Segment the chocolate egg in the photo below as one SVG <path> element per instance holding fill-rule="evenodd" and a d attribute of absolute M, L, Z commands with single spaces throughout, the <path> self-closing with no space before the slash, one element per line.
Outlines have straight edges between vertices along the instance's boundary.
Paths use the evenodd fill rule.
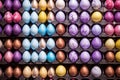
<path fill-rule="evenodd" d="M 62 24 L 58 24 L 56 28 L 56 30 L 57 34 L 62 35 L 65 33 L 65 26 Z"/>
<path fill-rule="evenodd" d="M 83 11 L 80 16 L 80 21 L 83 23 L 88 23 L 90 19 L 90 16 L 88 12 L 84 11 Z"/>
<path fill-rule="evenodd" d="M 44 24 L 40 24 L 39 27 L 38 32 L 41 36 L 45 36 L 47 31 L 46 25 Z"/>
<path fill-rule="evenodd" d="M 46 47 L 46 42 L 44 38 L 41 38 L 39 42 L 39 47 L 44 50 Z"/>
<path fill-rule="evenodd" d="M 11 39 L 7 39 L 4 44 L 5 48 L 9 50 L 13 49 L 12 48 L 12 40 Z"/>
<path fill-rule="evenodd" d="M 60 49 L 64 48 L 65 46 L 65 42 L 63 38 L 58 38 L 56 41 L 56 46 Z"/>
<path fill-rule="evenodd" d="M 46 22 L 47 18 L 47 16 L 45 12 L 43 11 L 42 10 L 39 14 L 38 18 L 39 22 L 44 23 Z"/>
<path fill-rule="evenodd" d="M 38 40 L 35 38 L 34 37 L 31 41 L 31 42 L 30 46 L 32 50 L 36 50 L 38 47 Z"/>
<path fill-rule="evenodd" d="M 74 10 L 77 9 L 78 5 L 78 1 L 76 0 L 69 0 L 69 4 L 68 4 L 70 9 Z"/>
<path fill-rule="evenodd" d="M 114 69 L 110 66 L 109 66 L 105 69 L 105 73 L 107 77 L 111 77 L 114 76 Z"/>
<path fill-rule="evenodd" d="M 92 13 L 91 18 L 93 22 L 97 23 L 101 21 L 103 16 L 102 16 L 101 12 L 97 11 L 96 11 Z"/>
<path fill-rule="evenodd" d="M 33 63 L 34 63 L 38 61 L 38 53 L 34 51 L 33 53 L 32 51 L 31 60 Z"/>
<path fill-rule="evenodd" d="M 44 62 L 48 59 L 47 58 L 46 52 L 42 51 L 39 53 L 39 60 L 40 62 Z"/>
<path fill-rule="evenodd" d="M 120 62 L 120 56 L 119 58 L 120 54 L 120 51 L 118 51 L 115 55 L 116 61 L 119 62 Z"/>
<path fill-rule="evenodd" d="M 33 67 L 32 72 L 32 76 L 33 78 L 37 78 L 39 74 L 39 71 L 37 67 Z"/>
<path fill-rule="evenodd" d="M 118 78 L 119 76 L 120 78 L 120 66 L 118 66 L 115 71 L 115 72 Z"/>
<path fill-rule="evenodd" d="M 30 35 L 30 29 L 29 25 L 25 24 L 22 29 L 22 33 L 26 36 Z M 32 33 L 32 32 L 31 31 L 31 33 Z"/>
<path fill-rule="evenodd" d="M 4 47 L 3 46 L 3 43 L 1 39 L 0 41 L 0 48 Z"/>
<path fill-rule="evenodd" d="M 21 26 L 18 24 L 14 24 L 13 29 L 13 34 L 15 35 L 19 35 L 20 34 L 22 30 L 21 31 Z"/>
<path fill-rule="evenodd" d="M 58 65 L 56 69 L 56 75 L 60 77 L 62 77 L 66 75 L 66 68 L 62 65 Z"/>
<path fill-rule="evenodd" d="M 50 50 L 54 48 L 55 47 L 55 43 L 53 38 L 49 38 L 46 44 L 48 49 Z"/>
<path fill-rule="evenodd" d="M 55 71 L 53 67 L 50 67 L 48 70 L 48 75 L 47 73 L 48 77 L 50 77 L 51 78 L 55 76 Z"/>
<path fill-rule="evenodd" d="M 116 25 L 114 29 L 116 35 L 119 36 L 120 36 L 120 25 Z"/>
<path fill-rule="evenodd" d="M 73 63 L 75 63 L 78 59 L 78 53 L 75 51 L 71 51 L 68 56 L 69 56 L 70 61 Z"/>
<path fill-rule="evenodd" d="M 71 38 L 69 41 L 69 47 L 73 50 L 74 50 L 78 47 L 78 43 L 76 39 L 75 38 Z"/>
<path fill-rule="evenodd" d="M 107 52 L 105 56 L 106 60 L 109 62 L 110 62 L 114 61 L 115 57 L 114 53 L 112 52 Z"/>
<path fill-rule="evenodd" d="M 83 24 L 80 29 L 80 32 L 82 36 L 86 36 L 90 33 L 90 29 L 88 25 L 87 24 Z"/>
<path fill-rule="evenodd" d="M 100 38 L 99 37 L 95 37 L 94 39 L 93 37 L 92 43 L 91 41 L 92 46 L 94 49 L 98 49 L 101 48 L 102 44 L 102 42 Z"/>
<path fill-rule="evenodd" d="M 59 50 L 56 54 L 56 58 L 59 62 L 63 62 L 65 59 L 65 53 L 63 51 Z"/>
<path fill-rule="evenodd" d="M 81 67 L 80 71 L 80 75 L 84 77 L 87 77 L 89 75 L 89 71 L 88 67 L 84 65 L 84 66 Z"/>
<path fill-rule="evenodd" d="M 40 69 L 39 73 L 41 78 L 43 78 L 43 79 L 47 77 L 47 70 L 43 65 Z"/>
<path fill-rule="evenodd" d="M 102 55 L 100 51 L 96 50 L 92 53 L 92 60 L 96 63 L 100 62 L 102 59 Z"/>
<path fill-rule="evenodd" d="M 54 9 L 55 5 L 53 0 L 49 0 L 47 5 L 48 9 L 49 10 L 50 10 Z"/>
<path fill-rule="evenodd" d="M 9 67 L 7 67 L 5 71 L 5 75 L 9 78 L 11 78 L 13 75 L 13 69 L 10 65 Z"/>
<path fill-rule="evenodd" d="M 90 3 L 89 0 L 84 1 L 86 0 L 81 0 L 80 3 L 80 7 L 82 10 L 86 10 L 90 7 Z"/>
<path fill-rule="evenodd" d="M 73 77 L 77 76 L 78 70 L 77 72 L 77 67 L 73 65 L 71 66 L 70 66 L 69 70 L 69 74 L 72 78 Z"/>
<path fill-rule="evenodd" d="M 71 23 L 75 23 L 78 19 L 78 16 L 76 12 L 75 11 L 71 11 L 73 12 L 70 12 L 69 16 L 69 20 Z"/>
<path fill-rule="evenodd" d="M 25 23 L 29 23 L 30 21 L 30 13 L 28 11 L 24 11 L 22 15 L 22 19 Z"/>
<path fill-rule="evenodd" d="M 108 23 L 105 27 L 104 31 L 107 35 L 112 36 L 114 32 L 114 28 L 113 25 L 109 24 Z"/>
<path fill-rule="evenodd" d="M 83 38 L 82 40 L 81 38 L 80 44 L 81 48 L 85 50 L 87 50 L 90 46 L 90 42 L 87 38 Z"/>
<path fill-rule="evenodd" d="M 16 67 L 13 72 L 15 78 L 19 78 L 21 76 L 22 72 L 20 67 Z"/>
<path fill-rule="evenodd" d="M 48 14 L 47 18 L 48 22 L 52 22 L 55 21 L 55 17 L 53 12 L 51 10 Z"/>
<path fill-rule="evenodd" d="M 65 21 L 65 13 L 62 11 L 58 11 L 56 14 L 56 20 L 60 23 Z M 61 3 L 60 2 L 60 4 L 61 4 Z M 60 18 L 60 16 L 61 16 L 61 17 Z"/>
<path fill-rule="evenodd" d="M 33 36 L 37 35 L 38 31 L 38 28 L 34 23 L 31 27 L 30 31 L 32 36 Z"/>
<path fill-rule="evenodd" d="M 102 33 L 102 29 L 100 25 L 96 24 L 94 26 L 93 24 L 92 31 L 93 35 L 98 36 Z"/>
<path fill-rule="evenodd" d="M 58 1 L 60 0 L 56 0 L 56 3 L 55 4 L 57 8 L 61 10 L 64 9 L 65 5 L 65 1 L 63 0 Z"/>
<path fill-rule="evenodd" d="M 23 40 L 22 45 L 25 50 L 29 50 L 30 48 L 30 42 L 27 38 Z"/>
<path fill-rule="evenodd" d="M 100 7 L 101 9 L 101 1 L 99 0 L 93 0 L 92 3 L 92 5 L 93 9 L 98 10 Z"/>
<path fill-rule="evenodd" d="M 78 33 L 78 29 L 77 25 L 73 24 L 72 23 L 69 27 L 69 31 L 68 29 L 70 35 L 72 36 L 76 36 Z"/>
<path fill-rule="evenodd" d="M 47 26 L 47 33 L 49 36 L 53 36 L 51 35 L 55 34 L 55 26 L 53 24 L 49 23 Z"/>
<path fill-rule="evenodd" d="M 90 56 L 89 52 L 85 51 L 81 52 L 80 56 L 80 60 L 84 63 L 86 63 L 90 60 Z"/>
<path fill-rule="evenodd" d="M 38 4 L 37 0 L 32 0 L 31 4 L 32 10 L 34 10 L 38 9 Z"/>
<path fill-rule="evenodd" d="M 29 11 L 31 7 L 30 1 L 28 0 L 24 0 L 22 4 L 23 9 L 27 11 Z"/>
<path fill-rule="evenodd" d="M 17 51 L 15 51 L 13 57 L 14 62 L 19 62 L 20 61 L 22 57 L 21 52 Z"/>
<path fill-rule="evenodd" d="M 31 68 L 29 66 L 25 66 L 25 68 L 23 70 L 23 76 L 26 78 L 30 78 L 32 74 Z"/>
<path fill-rule="evenodd" d="M 10 63 L 11 61 L 12 63 L 13 57 L 13 53 L 10 51 L 6 51 L 8 52 L 5 52 L 4 58 L 6 62 Z"/>
<path fill-rule="evenodd" d="M 15 49 L 19 49 L 21 46 L 21 41 L 19 39 L 15 39 L 13 43 L 14 50 Z"/>
<path fill-rule="evenodd" d="M 32 23 L 36 23 L 38 20 L 38 15 L 34 10 L 31 14 L 31 18 L 30 19 Z"/>
<path fill-rule="evenodd" d="M 102 73 L 102 72 L 99 66 L 94 66 L 91 70 L 91 74 L 96 78 L 100 77 Z"/>
<path fill-rule="evenodd" d="M 108 38 L 110 39 L 107 39 L 105 43 L 105 47 L 109 50 L 111 50 L 115 47 L 115 43 L 113 39 L 112 38 Z"/>
<path fill-rule="evenodd" d="M 6 24 L 8 25 L 5 25 L 4 29 L 4 33 L 8 36 L 11 36 L 12 32 L 12 26 L 10 24 Z"/>
<path fill-rule="evenodd" d="M 22 56 L 23 61 L 26 62 L 30 62 L 31 56 L 29 52 L 27 51 L 25 51 Z"/>
<path fill-rule="evenodd" d="M 47 3 L 46 0 L 40 0 L 39 2 L 39 6 L 40 10 L 41 10 L 45 11 L 47 7 Z"/>
<path fill-rule="evenodd" d="M 119 49 L 120 49 L 120 40 L 119 38 L 116 42 L 116 48 Z"/>
<path fill-rule="evenodd" d="M 55 53 L 51 51 L 49 51 L 47 55 L 47 61 L 50 62 L 50 63 L 55 61 L 56 57 L 55 58 Z"/>

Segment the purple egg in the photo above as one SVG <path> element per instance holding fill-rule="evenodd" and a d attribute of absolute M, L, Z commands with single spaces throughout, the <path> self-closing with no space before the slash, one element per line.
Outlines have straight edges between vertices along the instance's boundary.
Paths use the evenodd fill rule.
<path fill-rule="evenodd" d="M 71 13 L 70 11 L 69 17 L 69 21 L 73 23 L 75 23 L 77 21 L 78 17 L 77 13 L 73 11 Z"/>
<path fill-rule="evenodd" d="M 21 32 L 21 28 L 19 24 L 15 24 L 13 27 L 13 34 L 15 35 L 19 35 Z"/>
<path fill-rule="evenodd" d="M 85 50 L 89 48 L 90 46 L 90 42 L 87 38 L 83 38 L 80 42 L 80 44 L 81 48 Z"/>
<path fill-rule="evenodd" d="M 83 51 L 80 55 L 80 59 L 83 63 L 87 63 L 90 59 L 90 55 L 89 52 L 85 51 Z"/>
<path fill-rule="evenodd" d="M 2 19 L 2 14 L 0 12 L 0 22 Z"/>
<path fill-rule="evenodd" d="M 78 33 L 78 29 L 77 25 L 73 24 L 72 23 L 69 27 L 69 34 L 72 36 L 76 36 Z"/>
<path fill-rule="evenodd" d="M 12 8 L 12 0 L 5 0 L 4 5 L 7 10 L 11 10 Z"/>
<path fill-rule="evenodd" d="M 94 49 L 98 49 L 101 48 L 102 44 L 102 42 L 100 38 L 99 37 L 95 37 L 94 39 L 93 37 L 92 43 L 91 41 L 92 46 Z"/>
<path fill-rule="evenodd" d="M 75 49 L 78 47 L 78 43 L 76 39 L 72 38 L 69 40 L 69 47 L 74 50 Z"/>
<path fill-rule="evenodd" d="M 69 58 L 72 63 L 75 63 L 78 59 L 78 55 L 76 51 L 71 51 L 69 54 Z"/>
<path fill-rule="evenodd" d="M 114 20 L 114 16 L 112 12 L 106 12 L 104 16 L 105 20 L 109 22 L 115 21 Z"/>
<path fill-rule="evenodd" d="M 65 20 L 65 16 L 64 12 L 60 11 L 58 11 L 56 15 L 56 20 L 59 22 L 64 22 Z"/>
<path fill-rule="evenodd" d="M 94 26 L 93 24 L 92 31 L 93 35 L 98 36 L 102 33 L 102 29 L 100 25 L 96 24 Z"/>
<path fill-rule="evenodd" d="M 2 27 L 0 25 L 0 35 L 2 32 Z"/>
<path fill-rule="evenodd" d="M 115 16 L 115 21 L 118 22 L 120 22 L 120 12 L 116 12 L 114 18 Z"/>
<path fill-rule="evenodd" d="M 14 62 L 19 62 L 21 60 L 22 56 L 20 52 L 19 51 L 15 51 L 13 57 Z"/>
<path fill-rule="evenodd" d="M 12 33 L 12 26 L 9 24 L 7 24 L 4 29 L 4 33 L 8 36 L 10 36 Z"/>
<path fill-rule="evenodd" d="M 102 55 L 100 51 L 97 50 L 93 52 L 92 55 L 92 60 L 96 63 L 100 62 L 102 58 Z"/>
<path fill-rule="evenodd" d="M 88 12 L 84 11 L 83 11 L 80 16 L 80 19 L 82 23 L 88 23 L 90 19 L 90 16 Z"/>
<path fill-rule="evenodd" d="M 83 24 L 81 27 L 80 32 L 82 36 L 86 36 L 90 33 L 90 29 L 88 25 L 87 24 Z"/>
<path fill-rule="evenodd" d="M 81 0 L 80 3 L 80 8 L 84 10 L 86 10 L 90 7 L 90 3 L 89 0 Z"/>
<path fill-rule="evenodd" d="M 69 3 L 69 8 L 73 10 L 77 9 L 78 5 L 78 1 L 76 0 L 70 0 Z"/>
<path fill-rule="evenodd" d="M 14 0 L 13 3 L 13 9 L 16 10 L 20 9 L 21 7 L 21 5 L 20 0 Z"/>
<path fill-rule="evenodd" d="M 0 52 L 0 62 L 2 59 L 2 54 Z"/>

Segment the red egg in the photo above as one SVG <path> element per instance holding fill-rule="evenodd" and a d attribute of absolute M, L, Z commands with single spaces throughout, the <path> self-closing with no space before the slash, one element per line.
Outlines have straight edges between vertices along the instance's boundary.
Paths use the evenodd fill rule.
<path fill-rule="evenodd" d="M 116 25 L 115 28 L 115 34 L 118 36 L 120 36 L 120 25 Z"/>
<path fill-rule="evenodd" d="M 105 6 L 108 10 L 112 10 L 114 8 L 114 4 L 113 0 L 106 0 L 105 2 Z"/>
<path fill-rule="evenodd" d="M 114 31 L 114 29 L 113 25 L 109 24 L 106 25 L 104 30 L 106 34 L 110 36 L 113 35 Z"/>
<path fill-rule="evenodd" d="M 13 15 L 13 22 L 16 23 L 20 22 L 21 20 L 21 14 L 19 12 L 15 12 Z"/>
<path fill-rule="evenodd" d="M 11 12 L 7 11 L 4 16 L 4 19 L 7 23 L 11 23 L 13 18 L 13 17 Z"/>
<path fill-rule="evenodd" d="M 115 3 L 115 9 L 120 10 L 120 0 L 116 0 Z"/>

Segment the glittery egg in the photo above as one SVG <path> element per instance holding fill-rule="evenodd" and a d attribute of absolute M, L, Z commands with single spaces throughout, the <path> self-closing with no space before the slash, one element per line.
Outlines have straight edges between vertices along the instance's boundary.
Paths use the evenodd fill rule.
<path fill-rule="evenodd" d="M 44 38 L 41 38 L 39 42 L 39 47 L 44 50 L 46 47 L 46 42 Z"/>
<path fill-rule="evenodd" d="M 25 24 L 22 29 L 23 34 L 26 36 L 28 36 L 30 33 L 30 29 L 29 25 Z"/>
<path fill-rule="evenodd" d="M 31 47 L 31 49 L 35 50 L 36 49 L 38 48 L 38 40 L 35 38 L 34 37 L 31 41 L 31 45 L 30 43 Z"/>
<path fill-rule="evenodd" d="M 71 11 L 73 12 L 70 12 L 69 16 L 69 20 L 71 23 L 75 23 L 78 19 L 78 16 L 76 12 L 75 11 Z"/>
<path fill-rule="evenodd" d="M 60 77 L 62 77 L 66 75 L 66 68 L 62 65 L 58 65 L 56 69 L 56 75 Z"/>
<path fill-rule="evenodd" d="M 78 33 L 78 29 L 77 25 L 73 24 L 72 23 L 69 27 L 69 31 L 68 29 L 70 35 L 72 36 L 76 36 Z"/>
<path fill-rule="evenodd" d="M 73 50 L 74 50 L 78 47 L 78 43 L 76 39 L 72 38 L 69 40 L 69 47 Z"/>
<path fill-rule="evenodd" d="M 71 51 L 68 56 L 70 61 L 73 63 L 75 63 L 78 59 L 78 55 L 76 51 Z"/>
<path fill-rule="evenodd" d="M 38 19 L 40 23 L 45 23 L 47 19 L 47 16 L 45 12 L 43 11 L 42 10 L 39 14 Z"/>
<path fill-rule="evenodd" d="M 30 78 L 32 74 L 31 68 L 29 66 L 25 66 L 25 68 L 23 70 L 23 76 L 26 78 Z"/>
<path fill-rule="evenodd" d="M 55 33 L 55 28 L 53 24 L 48 24 L 47 29 L 47 33 L 50 37 L 51 36 Z"/>
<path fill-rule="evenodd" d="M 95 36 L 99 36 L 102 32 L 102 29 L 100 25 L 96 24 L 95 25 L 94 24 L 92 28 L 92 32 Z"/>
<path fill-rule="evenodd" d="M 80 44 L 81 48 L 85 50 L 87 50 L 90 46 L 90 42 L 87 38 L 83 38 L 82 40 L 81 38 Z"/>
<path fill-rule="evenodd" d="M 78 4 L 79 5 L 77 0 L 69 0 L 69 4 L 68 4 L 70 9 L 74 10 L 78 8 Z"/>
<path fill-rule="evenodd" d="M 45 52 L 43 51 L 42 50 L 39 54 L 39 61 L 41 62 L 45 62 L 47 60 L 47 56 Z"/>
<path fill-rule="evenodd" d="M 91 70 L 91 74 L 96 78 L 100 77 L 102 73 L 102 72 L 99 66 L 94 66 Z"/>
<path fill-rule="evenodd" d="M 94 37 L 91 43 L 93 48 L 96 49 L 100 49 L 102 45 L 102 42 L 100 38 L 99 37 L 95 37 L 95 39 Z"/>
<path fill-rule="evenodd" d="M 27 51 L 25 51 L 22 56 L 23 61 L 26 62 L 30 62 L 31 56 L 29 52 Z"/>
<path fill-rule="evenodd" d="M 38 20 L 38 15 L 35 11 L 31 13 L 31 18 L 30 19 L 32 23 L 36 23 Z"/>
<path fill-rule="evenodd" d="M 55 43 L 54 39 L 50 38 L 49 38 L 46 44 L 48 49 L 50 50 L 54 48 L 55 47 Z"/>
<path fill-rule="evenodd" d="M 58 11 L 56 14 L 56 20 L 61 23 L 62 22 L 66 21 L 65 20 L 65 13 L 61 11 Z"/>
<path fill-rule="evenodd" d="M 105 47 L 109 50 L 113 50 L 114 46 L 115 48 L 115 43 L 113 39 L 112 38 L 108 38 L 110 39 L 107 39 L 105 43 Z"/>
<path fill-rule="evenodd" d="M 92 53 L 92 57 L 91 55 L 93 61 L 96 63 L 100 62 L 102 59 L 102 55 L 100 51 L 96 50 Z"/>
<path fill-rule="evenodd" d="M 107 35 L 112 36 L 114 32 L 114 28 L 113 25 L 109 24 L 108 23 L 105 27 L 104 31 Z"/>
<path fill-rule="evenodd" d="M 90 7 L 90 3 L 89 0 L 84 1 L 86 0 L 81 0 L 80 3 L 80 7 L 82 10 L 86 10 Z"/>
<path fill-rule="evenodd" d="M 47 57 L 47 61 L 50 62 L 54 62 L 56 58 L 55 55 L 55 53 L 51 51 L 49 53 L 48 51 Z"/>
<path fill-rule="evenodd" d="M 41 36 L 45 36 L 47 31 L 46 25 L 44 24 L 40 24 L 39 27 L 38 32 Z"/>
<path fill-rule="evenodd" d="M 34 51 L 33 53 L 32 51 L 31 58 L 32 63 L 33 62 L 37 62 L 38 60 L 38 53 Z"/>
<path fill-rule="evenodd" d="M 38 28 L 34 23 L 31 27 L 30 31 L 32 36 L 35 36 L 38 32 Z"/>
<path fill-rule="evenodd" d="M 80 21 L 83 23 L 88 23 L 90 19 L 90 16 L 88 12 L 84 11 L 83 11 L 80 16 Z"/>
<path fill-rule="evenodd" d="M 31 7 L 31 4 L 29 0 L 24 0 L 22 4 L 23 9 L 27 11 L 29 11 Z"/>
<path fill-rule="evenodd" d="M 23 40 L 22 45 L 25 50 L 29 50 L 30 48 L 30 42 L 27 38 Z"/>
<path fill-rule="evenodd" d="M 24 11 L 22 15 L 22 19 L 25 23 L 29 23 L 30 21 L 30 16 L 29 12 L 25 11 L 25 13 Z"/>
<path fill-rule="evenodd" d="M 101 12 L 96 11 L 92 13 L 91 18 L 93 22 L 97 23 L 101 21 L 102 20 L 102 16 Z"/>
<path fill-rule="evenodd" d="M 90 29 L 88 25 L 87 24 L 83 24 L 81 27 L 80 32 L 82 36 L 86 36 L 90 33 Z"/>

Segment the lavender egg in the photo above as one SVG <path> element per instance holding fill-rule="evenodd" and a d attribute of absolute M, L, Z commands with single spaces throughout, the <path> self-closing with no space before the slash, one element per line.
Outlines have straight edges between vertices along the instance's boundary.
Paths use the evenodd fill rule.
<path fill-rule="evenodd" d="M 26 36 L 30 35 L 30 29 L 29 25 L 25 24 L 22 29 L 23 34 Z"/>
<path fill-rule="evenodd" d="M 83 63 L 87 63 L 90 59 L 90 55 L 89 52 L 85 51 L 83 51 L 80 55 L 80 59 Z"/>
<path fill-rule="evenodd" d="M 25 50 L 29 50 L 30 48 L 30 42 L 27 38 L 23 40 L 22 45 Z"/>
<path fill-rule="evenodd" d="M 77 25 L 73 24 L 72 23 L 69 27 L 69 34 L 72 36 L 76 36 L 78 33 L 78 29 Z"/>
<path fill-rule="evenodd" d="M 31 18 L 30 19 L 32 23 L 36 23 L 38 20 L 38 15 L 34 10 L 31 14 Z"/>
<path fill-rule="evenodd" d="M 33 62 L 37 62 L 38 60 L 38 53 L 34 51 L 33 53 L 32 51 L 31 60 Z"/>
<path fill-rule="evenodd" d="M 101 67 L 95 66 L 91 69 L 91 74 L 96 78 L 97 78 L 101 76 L 102 72 L 100 68 Z"/>
<path fill-rule="evenodd" d="M 80 44 L 81 48 L 85 50 L 89 48 L 90 46 L 90 42 L 87 38 L 83 38 L 80 42 Z"/>
<path fill-rule="evenodd" d="M 68 6 L 69 4 L 69 8 L 73 10 L 77 9 L 79 4 L 78 5 L 78 1 L 76 0 L 70 0 Z"/>
<path fill-rule="evenodd" d="M 72 38 L 69 40 L 69 47 L 73 50 L 77 48 L 78 47 L 78 43 L 76 39 Z"/>
<path fill-rule="evenodd" d="M 77 21 L 78 17 L 77 13 L 75 11 L 71 11 L 73 12 L 70 12 L 69 16 L 69 20 L 71 23 L 75 23 Z"/>
<path fill-rule="evenodd" d="M 29 23 L 30 21 L 30 15 L 28 11 L 25 11 L 22 15 L 22 19 L 25 23 Z"/>
<path fill-rule="evenodd" d="M 95 36 L 99 36 L 102 32 L 102 29 L 100 25 L 96 24 L 95 25 L 94 24 L 92 28 L 92 32 Z"/>
<path fill-rule="evenodd" d="M 90 7 L 90 3 L 89 0 L 81 0 L 80 3 L 80 8 L 84 10 L 86 10 Z"/>
<path fill-rule="evenodd" d="M 14 62 L 19 62 L 21 60 L 22 56 L 20 52 L 19 51 L 15 51 L 13 57 Z"/>
<path fill-rule="evenodd" d="M 95 37 L 94 39 L 93 37 L 92 43 L 91 41 L 92 46 L 94 49 L 98 49 L 101 48 L 102 44 L 102 42 L 100 38 L 99 37 Z"/>
<path fill-rule="evenodd" d="M 90 16 L 88 12 L 84 11 L 83 11 L 80 16 L 80 21 L 83 23 L 88 23 L 90 19 Z"/>
<path fill-rule="evenodd" d="M 114 16 L 112 12 L 106 12 L 104 16 L 104 19 L 109 22 L 115 21 L 114 20 Z"/>
<path fill-rule="evenodd" d="M 99 0 L 93 0 L 92 3 L 92 5 L 93 9 L 98 10 L 100 7 L 101 9 L 101 1 Z"/>
<path fill-rule="evenodd" d="M 117 22 L 120 22 L 120 12 L 116 12 L 114 16 L 115 18 L 116 23 Z"/>
<path fill-rule="evenodd" d="M 42 50 L 39 54 L 39 61 L 41 62 L 45 62 L 47 60 L 47 56 L 45 52 L 43 51 Z"/>
<path fill-rule="evenodd" d="M 21 32 L 22 31 L 20 25 L 19 24 L 15 24 L 13 27 L 13 34 L 15 35 L 19 35 Z"/>
<path fill-rule="evenodd" d="M 61 23 L 62 22 L 66 21 L 65 20 L 65 16 L 64 12 L 60 11 L 58 11 L 56 15 L 56 20 Z"/>
<path fill-rule="evenodd" d="M 83 24 L 81 27 L 80 32 L 82 36 L 86 36 L 90 33 L 90 29 L 88 25 L 87 24 Z"/>
<path fill-rule="evenodd" d="M 38 28 L 34 23 L 31 27 L 30 31 L 32 36 L 35 36 L 38 32 Z"/>
<path fill-rule="evenodd" d="M 69 54 L 69 58 L 72 63 L 75 63 L 78 59 L 78 55 L 76 51 L 71 51 Z"/>
<path fill-rule="evenodd" d="M 49 38 L 46 45 L 49 50 L 53 49 L 55 47 L 55 43 L 54 39 L 50 38 Z"/>
<path fill-rule="evenodd" d="M 4 33 L 8 36 L 10 36 L 12 33 L 12 26 L 9 24 L 7 24 L 4 28 Z"/>
<path fill-rule="evenodd" d="M 35 38 L 34 37 L 31 41 L 30 47 L 31 45 L 32 50 L 34 50 L 38 48 L 38 40 Z"/>
<path fill-rule="evenodd" d="M 23 61 L 26 62 L 30 62 L 31 56 L 29 52 L 27 51 L 25 51 L 22 56 Z"/>
<path fill-rule="evenodd" d="M 100 62 L 102 58 L 102 55 L 100 51 L 97 50 L 93 52 L 92 55 L 92 60 L 96 63 Z"/>

